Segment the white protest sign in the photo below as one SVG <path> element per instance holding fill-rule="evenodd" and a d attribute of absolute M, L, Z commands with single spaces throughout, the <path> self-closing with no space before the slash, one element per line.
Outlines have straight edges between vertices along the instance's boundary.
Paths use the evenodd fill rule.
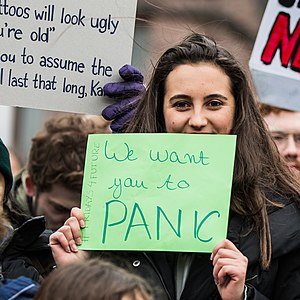
<path fill-rule="evenodd" d="M 102 95 L 104 83 L 120 80 L 118 73 L 119 67 L 131 61 L 137 0 L 87 0 L 83 1 L 75 0 L 54 1 L 36 0 L 31 0 L 24 2 L 12 0 L 1 0 L 0 8 L 0 104 L 4 105 L 83 113 L 99 114 L 110 101 Z"/>
<path fill-rule="evenodd" d="M 293 110 L 300 110 L 300 16 L 300 4 L 299 0 L 269 0 L 260 26 L 249 64 L 260 100 L 265 103 Z"/>

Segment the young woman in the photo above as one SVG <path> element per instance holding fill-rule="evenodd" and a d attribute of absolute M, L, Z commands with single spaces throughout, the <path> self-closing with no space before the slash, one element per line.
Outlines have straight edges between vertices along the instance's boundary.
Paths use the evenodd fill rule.
<path fill-rule="evenodd" d="M 300 189 L 299 185 L 282 161 L 265 127 L 248 80 L 242 68 L 232 55 L 209 37 L 199 34 L 192 34 L 178 45 L 167 50 L 158 61 L 143 99 L 138 103 L 136 112 L 128 127 L 126 132 L 149 133 L 170 132 L 200 134 L 237 134 L 237 143 L 229 225 L 227 239 L 216 246 L 210 255 L 199 253 L 188 254 L 178 253 L 162 253 L 152 252 L 128 254 L 118 253 L 125 261 L 138 257 L 140 264 L 135 270 L 161 287 L 164 292 L 165 299 L 231 299 L 295 299 L 300 297 L 300 262 L 299 258 L 300 242 Z M 51 236 L 50 241 L 53 253 L 58 263 L 63 263 L 83 257 L 82 252 L 77 252 L 76 244 L 80 243 L 80 227 L 84 218 L 81 210 L 73 208 L 72 215 L 64 226 Z"/>
<path fill-rule="evenodd" d="M 9 196 L 10 191 L 13 183 L 13 178 L 8 150 L 0 138 L 0 299 L 4 300 L 13 299 L 32 299 L 38 288 L 38 283 L 37 283 L 31 279 L 37 279 L 39 274 L 32 264 L 28 254 L 32 248 L 31 249 L 27 248 L 24 242 L 25 236 L 21 234 L 25 232 L 23 230 L 19 230 L 20 234 L 13 230 L 3 208 L 3 205 Z M 33 240 L 35 232 L 30 232 L 31 237 Z M 29 250 L 27 254 L 25 250 Z"/>

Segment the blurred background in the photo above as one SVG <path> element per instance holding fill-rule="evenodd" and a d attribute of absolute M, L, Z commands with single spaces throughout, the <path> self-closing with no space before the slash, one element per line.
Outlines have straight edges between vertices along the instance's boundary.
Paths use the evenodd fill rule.
<path fill-rule="evenodd" d="M 147 82 L 147 74 L 151 74 L 152 66 L 165 49 L 176 43 L 192 31 L 196 31 L 210 35 L 233 53 L 248 70 L 248 63 L 263 14 L 268 0 L 145 0 L 138 0 L 137 15 L 134 42 L 132 64 L 142 71 Z M 56 112 L 43 110 L 0 106 L 0 136 L 20 161 L 20 166 L 25 164 L 32 137 L 42 126 L 45 121 Z"/>

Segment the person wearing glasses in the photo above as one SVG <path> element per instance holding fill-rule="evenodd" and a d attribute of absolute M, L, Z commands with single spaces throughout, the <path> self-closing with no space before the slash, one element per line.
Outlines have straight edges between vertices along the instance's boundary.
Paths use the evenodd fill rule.
<path fill-rule="evenodd" d="M 277 107 L 266 104 L 261 104 L 260 107 L 261 112 L 268 127 L 272 137 L 277 147 L 280 154 L 286 161 L 290 170 L 300 179 L 300 112 L 294 111 L 289 110 Z"/>

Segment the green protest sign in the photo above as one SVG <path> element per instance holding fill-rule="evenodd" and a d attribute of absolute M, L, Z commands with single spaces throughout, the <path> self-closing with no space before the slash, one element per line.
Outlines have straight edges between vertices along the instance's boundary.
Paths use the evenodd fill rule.
<path fill-rule="evenodd" d="M 215 245 L 226 237 L 233 171 L 236 137 L 231 135 L 150 134 L 89 134 L 83 184 L 81 207 L 85 216 L 86 228 L 82 230 L 83 242 L 80 248 L 90 250 L 139 250 L 162 251 L 199 252 L 210 252 Z"/>

